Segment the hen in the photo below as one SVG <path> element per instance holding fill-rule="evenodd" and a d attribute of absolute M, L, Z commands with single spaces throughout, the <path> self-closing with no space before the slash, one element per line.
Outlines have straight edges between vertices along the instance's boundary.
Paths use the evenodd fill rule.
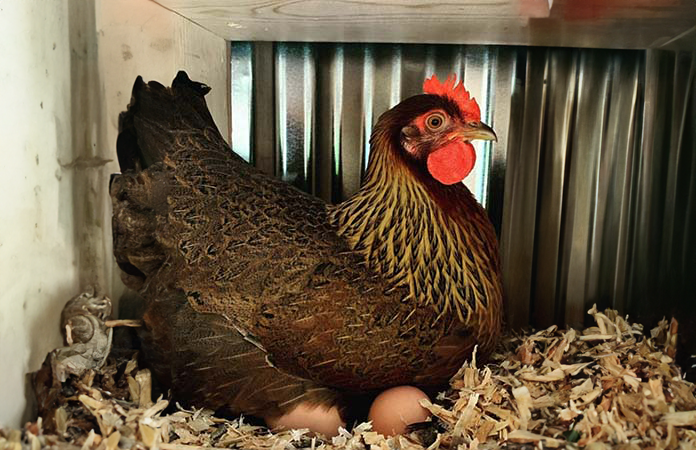
<path fill-rule="evenodd" d="M 180 72 L 169 88 L 137 78 L 128 110 L 120 116 L 117 152 L 122 173 L 112 177 L 114 252 L 126 285 L 139 291 L 147 302 L 144 354 L 161 380 L 173 390 L 176 400 L 264 417 L 282 415 L 300 402 L 344 407 L 352 396 L 406 383 L 426 388 L 444 385 L 478 345 L 481 352 L 490 351 L 501 329 L 502 292 L 495 234 L 485 212 L 461 181 L 473 168 L 475 157 L 471 139 L 496 139 L 492 130 L 480 121 L 479 105 L 453 76 L 442 83 L 434 76 L 425 82 L 424 93 L 406 99 L 380 117 L 371 136 L 371 157 L 362 189 L 346 202 L 333 207 L 253 168 L 231 150 L 216 127 L 203 99 L 209 88 Z"/>

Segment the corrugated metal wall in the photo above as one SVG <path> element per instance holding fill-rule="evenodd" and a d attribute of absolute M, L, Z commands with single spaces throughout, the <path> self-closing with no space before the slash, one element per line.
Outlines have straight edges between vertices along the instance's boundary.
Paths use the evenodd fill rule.
<path fill-rule="evenodd" d="M 232 43 L 232 139 L 235 150 L 261 168 L 329 201 L 337 202 L 357 191 L 369 154 L 368 140 L 371 128 L 381 113 L 405 97 L 421 92 L 422 81 L 433 72 L 444 78 L 452 71 L 460 75 L 481 106 L 483 120 L 493 126 L 499 137 L 499 143 L 477 143 L 479 157 L 475 172 L 465 182 L 487 208 L 500 234 L 506 281 L 508 320 L 511 325 L 581 324 L 588 307 L 595 302 L 650 320 L 674 312 L 696 319 L 696 97 L 694 53 L 468 46 L 259 43 Z"/>

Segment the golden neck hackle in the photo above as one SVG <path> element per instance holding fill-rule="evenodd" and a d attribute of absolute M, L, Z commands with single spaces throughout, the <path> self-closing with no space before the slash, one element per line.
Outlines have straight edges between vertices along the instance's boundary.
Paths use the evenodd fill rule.
<path fill-rule="evenodd" d="M 373 153 L 363 186 L 352 198 L 334 208 L 330 218 L 354 250 L 363 254 L 369 267 L 397 286 L 408 286 L 409 296 L 403 301 L 412 301 L 419 306 L 429 305 L 435 309 L 434 323 L 446 315 L 455 314 L 460 321 L 469 323 L 483 317 L 483 310 L 489 307 L 488 300 L 498 303 L 501 296 L 499 281 L 496 277 L 498 261 L 494 234 L 492 244 L 487 241 L 491 238 L 485 212 L 463 185 L 457 189 L 452 206 L 444 209 L 430 188 L 418 179 L 396 153 L 391 139 L 385 130 L 376 129 L 371 142 Z M 496 308 L 500 305 L 489 305 Z"/>

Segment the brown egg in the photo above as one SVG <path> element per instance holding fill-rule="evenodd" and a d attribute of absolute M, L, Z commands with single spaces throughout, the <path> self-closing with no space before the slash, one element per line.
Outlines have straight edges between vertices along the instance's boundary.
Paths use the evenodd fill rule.
<path fill-rule="evenodd" d="M 277 417 L 270 417 L 264 418 L 268 427 L 275 431 L 282 430 L 306 428 L 314 432 L 318 432 L 328 437 L 332 437 L 338 435 L 338 427 L 345 427 L 345 423 L 341 420 L 337 407 L 326 408 L 306 403 L 301 403 L 283 416 Z"/>
<path fill-rule="evenodd" d="M 429 411 L 422 407 L 419 402 L 422 399 L 428 399 L 427 395 L 419 389 L 411 386 L 399 386 L 387 390 L 378 395 L 372 404 L 368 417 L 372 424 L 373 430 L 386 436 L 391 436 L 405 433 L 407 426 L 416 423 L 426 421 L 430 416 Z"/>

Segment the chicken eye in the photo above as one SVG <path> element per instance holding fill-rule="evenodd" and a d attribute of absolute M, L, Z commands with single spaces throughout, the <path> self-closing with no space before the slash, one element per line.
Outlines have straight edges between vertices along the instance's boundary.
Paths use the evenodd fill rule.
<path fill-rule="evenodd" d="M 427 128 L 431 131 L 436 131 L 440 129 L 444 125 L 445 121 L 445 116 L 440 113 L 433 113 L 426 118 L 426 124 Z"/>

